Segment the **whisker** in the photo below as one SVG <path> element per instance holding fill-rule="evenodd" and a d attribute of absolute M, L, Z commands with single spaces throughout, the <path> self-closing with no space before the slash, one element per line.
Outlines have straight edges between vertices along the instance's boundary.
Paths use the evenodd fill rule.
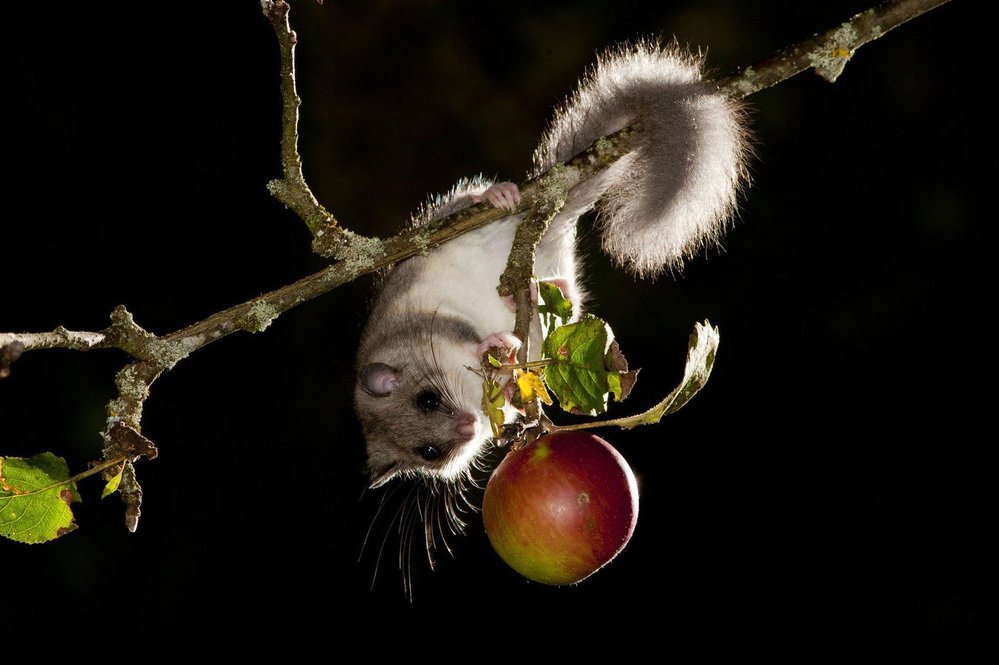
<path fill-rule="evenodd" d="M 464 522 L 459 518 L 456 507 L 455 495 L 449 493 L 447 497 L 445 508 L 445 514 L 450 528 L 455 535 L 462 535 L 464 532 Z"/>
<path fill-rule="evenodd" d="M 434 520 L 434 514 L 431 510 L 436 510 L 436 495 L 432 492 L 426 492 L 424 519 L 424 527 L 425 549 L 431 571 L 436 571 L 436 563 L 435 553 L 436 545 L 433 528 Z"/>
<path fill-rule="evenodd" d="M 454 557 L 454 552 L 448 540 L 448 535 L 445 529 L 447 511 L 446 504 L 442 502 L 438 502 L 438 510 L 435 516 L 436 520 L 435 527 L 439 534 L 441 542 L 445 551 L 447 552 L 449 556 Z M 444 517 L 440 516 L 443 511 Z"/>
<path fill-rule="evenodd" d="M 414 591 L 412 569 L 412 545 L 416 524 L 421 517 L 420 500 L 421 490 L 419 484 L 414 484 L 410 494 L 407 498 L 409 502 L 407 506 L 408 510 L 405 527 L 400 536 L 399 550 L 400 562 L 400 570 L 402 574 L 404 595 L 411 603 L 414 598 Z"/>
<path fill-rule="evenodd" d="M 442 507 L 445 520 L 440 519 L 440 512 L 437 513 L 437 528 L 440 534 L 442 542 L 449 555 L 453 557 L 454 553 L 447 539 L 447 535 L 444 530 L 444 523 L 447 522 L 449 528 L 454 533 L 453 525 L 451 522 L 451 510 L 450 506 L 453 499 L 451 493 L 451 487 L 445 487 L 443 504 Z"/>
<path fill-rule="evenodd" d="M 374 590 L 374 586 L 381 563 L 385 547 L 392 530 L 391 526 L 398 518 L 401 522 L 403 513 L 406 505 L 404 499 L 390 521 L 387 526 L 386 531 L 379 548 L 375 563 L 375 567 L 373 575 L 370 590 Z"/>
<path fill-rule="evenodd" d="M 407 495 L 402 507 L 402 515 L 399 521 L 398 535 L 400 539 L 400 544 L 399 559 L 398 563 L 400 570 L 403 568 L 403 553 L 402 546 L 404 537 L 414 512 L 412 498 L 419 488 L 415 485 L 412 485 Z"/>
<path fill-rule="evenodd" d="M 376 524 L 390 498 L 398 492 L 400 485 L 396 483 L 384 493 L 366 532 L 360 550 L 358 557 L 358 563 L 362 559 L 371 535 Z"/>

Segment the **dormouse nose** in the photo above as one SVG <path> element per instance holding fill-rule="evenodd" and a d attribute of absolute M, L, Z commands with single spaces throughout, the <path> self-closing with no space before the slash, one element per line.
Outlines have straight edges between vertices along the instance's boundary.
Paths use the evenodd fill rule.
<path fill-rule="evenodd" d="M 476 436 L 478 428 L 478 419 L 474 413 L 460 412 L 454 416 L 454 428 L 455 432 L 464 442 L 472 439 Z"/>

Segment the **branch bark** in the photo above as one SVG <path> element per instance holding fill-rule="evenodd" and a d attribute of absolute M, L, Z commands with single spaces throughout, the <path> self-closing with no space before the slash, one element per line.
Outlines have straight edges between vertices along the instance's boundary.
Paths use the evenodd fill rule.
<path fill-rule="evenodd" d="M 835 82 L 857 50 L 906 22 L 950 1 L 946 0 L 891 0 L 857 15 L 840 25 L 787 48 L 782 49 L 753 65 L 717 81 L 717 87 L 737 97 L 745 97 L 784 81 L 808 69 L 814 69 L 817 74 L 829 82 Z"/>
<path fill-rule="evenodd" d="M 107 336 L 100 332 L 78 331 L 72 331 L 60 326 L 50 332 L 38 333 L 0 333 L 0 348 L 7 348 L 16 343 L 20 346 L 20 352 L 43 349 L 64 348 L 76 350 L 88 350 L 94 348 L 103 348 Z"/>
<path fill-rule="evenodd" d="M 301 157 L 298 151 L 298 122 L 301 99 L 296 91 L 294 51 L 297 41 L 296 33 L 291 29 L 288 17 L 290 10 L 288 3 L 283 0 L 264 0 L 260 3 L 264 14 L 269 20 L 275 32 L 280 51 L 280 87 L 282 99 L 282 128 L 281 151 L 284 178 L 270 181 L 267 185 L 268 191 L 304 221 L 312 234 L 314 250 L 324 256 L 331 257 L 342 242 L 337 221 L 317 200 L 304 178 Z"/>
<path fill-rule="evenodd" d="M 540 178 L 530 211 L 517 228 L 506 268 L 501 276 L 498 291 L 501 296 L 513 295 L 516 308 L 514 332 L 522 343 L 517 355 L 517 364 L 524 365 L 529 361 L 531 349 L 531 324 L 537 317 L 537 306 L 532 300 L 530 287 L 535 273 L 536 248 L 551 222 L 565 204 L 570 189 L 575 183 L 569 178 L 578 176 L 578 170 L 557 166 Z M 527 422 L 538 422 L 541 411 L 539 399 L 536 395 L 524 408 Z M 533 429 L 528 431 L 528 439 L 532 440 L 536 433 Z"/>
<path fill-rule="evenodd" d="M 133 531 L 137 527 L 142 495 L 132 464 L 140 457 L 155 457 L 156 447 L 141 434 L 141 414 L 151 386 L 161 374 L 198 349 L 238 331 L 262 332 L 282 313 L 361 276 L 420 253 L 510 214 L 484 202 L 385 240 L 358 235 L 346 229 L 315 199 L 302 174 L 302 161 L 298 151 L 298 110 L 301 103 L 295 84 L 294 53 L 296 37 L 288 21 L 289 5 L 283 0 L 264 0 L 260 5 L 275 30 L 281 57 L 282 129 L 281 147 L 283 178 L 268 182 L 268 190 L 305 222 L 313 236 L 313 250 L 338 262 L 293 283 L 212 315 L 183 329 L 159 337 L 138 326 L 124 306 L 111 312 L 111 324 L 102 331 L 71 331 L 61 327 L 45 333 L 0 333 L 0 380 L 10 373 L 12 364 L 26 351 L 53 348 L 77 350 L 112 348 L 123 350 L 135 359 L 116 375 L 117 397 L 109 403 L 103 459 L 107 461 L 125 455 L 126 465 L 120 489 L 126 508 L 126 526 Z M 522 200 L 516 211 L 533 210 L 516 239 L 499 288 L 501 293 L 514 294 L 518 304 L 516 331 L 525 342 L 521 363 L 526 361 L 528 333 L 534 310 L 528 288 L 534 265 L 534 247 L 571 188 L 598 173 L 629 151 L 633 136 L 642 129 L 635 124 L 599 140 L 577 156 L 521 186 Z M 811 68 L 833 82 L 859 47 L 948 0 L 893 0 L 860 14 L 840 26 L 778 52 L 754 65 L 715 82 L 719 89 L 738 97 L 747 96 Z"/>

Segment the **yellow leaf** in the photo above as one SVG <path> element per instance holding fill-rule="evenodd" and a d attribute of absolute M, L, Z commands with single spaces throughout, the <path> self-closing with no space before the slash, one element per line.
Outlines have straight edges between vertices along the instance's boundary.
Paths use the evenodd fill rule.
<path fill-rule="evenodd" d="M 106 484 L 102 492 L 101 497 L 102 499 L 117 491 L 119 485 L 122 478 L 124 467 L 123 463 L 118 471 Z"/>
<path fill-rule="evenodd" d="M 532 400 L 535 395 L 546 405 L 552 405 L 552 400 L 543 381 L 538 374 L 531 371 L 526 371 L 517 376 L 517 383 L 520 390 L 520 394 L 522 402 L 526 403 Z"/>

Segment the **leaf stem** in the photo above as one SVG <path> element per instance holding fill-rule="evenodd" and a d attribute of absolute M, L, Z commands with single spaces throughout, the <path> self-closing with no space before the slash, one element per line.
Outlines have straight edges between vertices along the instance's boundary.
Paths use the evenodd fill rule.
<path fill-rule="evenodd" d="M 124 455 L 115 459 L 98 464 L 85 471 L 70 477 L 65 480 L 52 483 L 43 487 L 25 492 L 19 492 L 8 497 L 9 498 L 25 497 L 45 492 L 53 489 L 71 484 L 83 479 L 97 474 L 111 467 L 122 463 L 126 461 Z"/>

